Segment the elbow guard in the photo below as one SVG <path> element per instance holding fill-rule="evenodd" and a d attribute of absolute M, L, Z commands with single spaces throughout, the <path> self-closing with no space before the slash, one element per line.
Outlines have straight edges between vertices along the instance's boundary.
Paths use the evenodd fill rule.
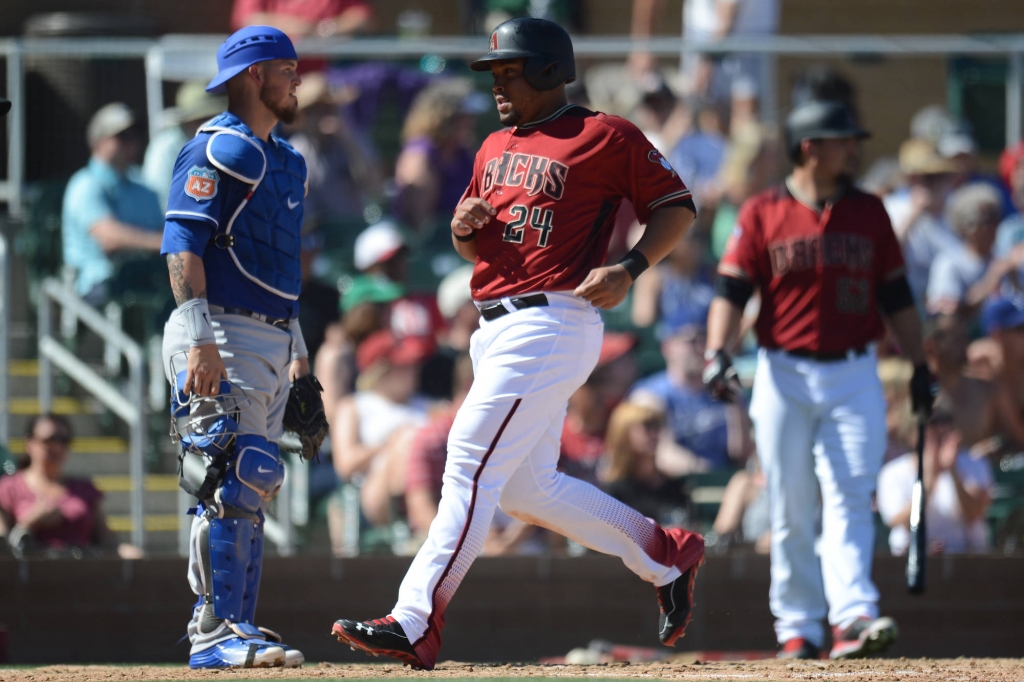
<path fill-rule="evenodd" d="M 886 315 L 890 316 L 906 308 L 915 306 L 915 302 L 908 282 L 905 276 L 901 275 L 893 280 L 880 284 L 877 289 L 877 298 L 879 306 Z"/>
<path fill-rule="evenodd" d="M 754 288 L 753 284 L 749 281 L 725 275 L 719 274 L 716 283 L 716 294 L 721 297 L 729 301 L 739 309 L 743 310 L 753 293 Z"/>

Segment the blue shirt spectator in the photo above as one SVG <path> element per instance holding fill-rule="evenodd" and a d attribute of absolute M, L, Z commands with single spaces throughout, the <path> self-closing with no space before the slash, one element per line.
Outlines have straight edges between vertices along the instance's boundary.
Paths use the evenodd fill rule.
<path fill-rule="evenodd" d="M 122 103 L 113 103 L 102 108 L 94 115 L 88 127 L 88 141 L 92 150 L 92 157 L 87 165 L 72 176 L 65 192 L 62 216 L 63 261 L 77 271 L 76 292 L 94 306 L 102 305 L 107 300 L 107 285 L 115 270 L 114 258 L 137 252 L 159 252 L 163 217 L 156 194 L 130 176 L 129 171 L 141 152 L 141 133 L 130 110 Z"/>
<path fill-rule="evenodd" d="M 667 431 L 659 448 L 658 468 L 669 477 L 704 471 L 728 469 L 734 460 L 739 464 L 752 452 L 748 424 L 742 411 L 737 406 L 716 401 L 705 390 L 702 379 L 706 334 L 702 324 L 687 324 L 670 329 L 662 343 L 662 351 L 666 360 L 666 370 L 639 381 L 632 390 L 628 401 L 656 405 L 664 411 Z"/>

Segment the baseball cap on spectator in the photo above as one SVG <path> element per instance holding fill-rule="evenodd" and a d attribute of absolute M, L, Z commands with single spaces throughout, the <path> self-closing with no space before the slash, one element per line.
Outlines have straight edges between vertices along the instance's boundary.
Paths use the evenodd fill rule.
<path fill-rule="evenodd" d="M 359 271 L 364 271 L 377 264 L 388 261 L 407 245 L 405 240 L 395 225 L 388 221 L 381 221 L 365 229 L 356 239 L 354 246 L 354 265 Z"/>
<path fill-rule="evenodd" d="M 972 156 L 976 154 L 978 150 L 977 144 L 966 126 L 958 126 L 953 130 L 946 133 L 937 141 L 937 150 L 943 156 L 950 159 L 962 155 L 968 155 Z"/>
<path fill-rule="evenodd" d="M 624 332 L 605 332 L 603 337 L 602 344 L 597 366 L 604 366 L 622 357 L 634 348 L 637 342 L 636 337 L 632 334 Z"/>
<path fill-rule="evenodd" d="M 448 320 L 452 319 L 463 305 L 473 300 L 470 289 L 470 283 L 474 269 L 473 265 L 466 265 L 451 272 L 440 282 L 437 292 L 437 305 L 443 317 Z"/>
<path fill-rule="evenodd" d="M 1005 149 L 1000 156 L 998 169 L 1000 177 L 1007 187 L 1012 187 L 1012 176 L 1015 170 L 1024 160 L 1024 141 L 1015 146 Z"/>
<path fill-rule="evenodd" d="M 944 136 L 954 131 L 956 127 L 956 123 L 948 111 L 941 105 L 935 104 L 924 107 L 916 112 L 910 122 L 910 134 L 912 138 L 922 138 L 936 142 Z"/>
<path fill-rule="evenodd" d="M 90 148 L 101 140 L 119 135 L 136 125 L 136 120 L 133 112 L 125 103 L 115 102 L 106 105 L 95 112 L 89 122 L 87 129 L 87 142 Z"/>
<path fill-rule="evenodd" d="M 342 294 L 341 305 L 343 310 L 350 310 L 360 304 L 368 302 L 373 303 L 389 303 L 398 299 L 405 294 L 402 286 L 382 277 L 362 275 L 354 278 L 351 284 Z"/>
<path fill-rule="evenodd" d="M 1011 329 L 1024 326 L 1024 298 L 1017 296 L 999 296 L 988 301 L 984 307 L 982 314 L 982 321 L 987 334 L 991 335 L 996 331 Z"/>
<path fill-rule="evenodd" d="M 389 330 L 383 330 L 374 333 L 365 339 L 358 347 L 356 356 L 357 366 L 361 373 L 378 363 L 385 362 L 392 367 L 412 365 L 421 362 L 431 355 L 435 347 L 435 343 L 432 337 L 420 336 L 398 337 Z"/>
<path fill-rule="evenodd" d="M 957 168 L 953 161 L 940 154 L 934 142 L 928 139 L 920 138 L 910 138 L 902 143 L 899 150 L 899 164 L 901 172 L 907 175 L 935 175 L 955 172 Z"/>

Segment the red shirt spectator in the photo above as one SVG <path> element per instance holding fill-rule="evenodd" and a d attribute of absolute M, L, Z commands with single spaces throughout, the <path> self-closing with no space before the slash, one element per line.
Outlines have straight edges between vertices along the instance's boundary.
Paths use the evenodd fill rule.
<path fill-rule="evenodd" d="M 89 480 L 67 479 L 63 482 L 65 490 L 52 504 L 60 518 L 56 525 L 38 528 L 32 535 L 38 545 L 60 549 L 74 547 L 87 547 L 93 545 L 96 522 L 95 513 L 103 495 Z M 10 515 L 15 524 L 25 524 L 34 517 L 40 501 L 26 483 L 24 472 L 0 479 L 0 510 Z"/>
<path fill-rule="evenodd" d="M 303 36 L 329 37 L 335 35 L 344 35 L 364 31 L 369 27 L 373 17 L 373 9 L 366 0 L 235 0 L 231 21 L 232 29 L 236 30 L 251 25 L 270 25 L 282 30 L 295 40 Z"/>

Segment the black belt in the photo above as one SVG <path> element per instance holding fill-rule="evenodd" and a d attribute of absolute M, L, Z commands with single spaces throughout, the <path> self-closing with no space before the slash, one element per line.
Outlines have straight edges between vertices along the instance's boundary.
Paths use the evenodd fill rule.
<path fill-rule="evenodd" d="M 242 308 L 214 306 L 210 305 L 210 312 L 214 314 L 222 314 L 237 315 L 251 318 L 286 331 L 289 327 L 289 319 L 285 318 L 275 318 L 246 309 Z"/>
<path fill-rule="evenodd" d="M 510 304 L 518 310 L 534 307 L 541 307 L 549 305 L 547 297 L 542 293 L 521 297 L 513 297 L 508 299 Z M 479 309 L 481 315 L 485 320 L 490 321 L 502 317 L 510 312 L 500 300 L 499 302 L 482 306 Z"/>
<path fill-rule="evenodd" d="M 804 349 L 780 349 L 785 353 L 791 356 L 803 359 L 809 359 L 821 362 L 834 362 L 847 360 L 866 355 L 869 349 L 866 347 L 858 347 L 839 352 L 828 352 L 812 351 Z"/>

